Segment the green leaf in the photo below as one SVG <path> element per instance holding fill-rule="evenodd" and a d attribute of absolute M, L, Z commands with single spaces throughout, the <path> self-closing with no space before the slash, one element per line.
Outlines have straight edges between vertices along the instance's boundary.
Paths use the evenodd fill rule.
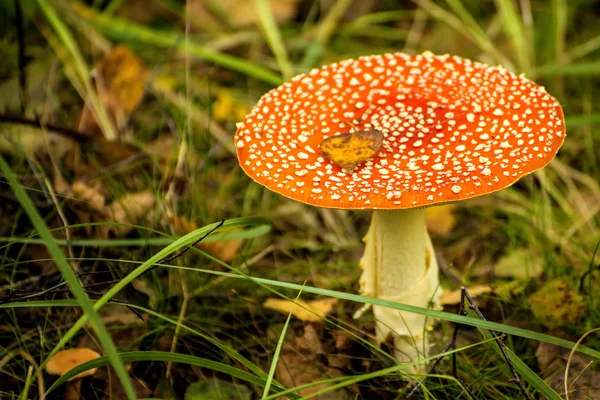
<path fill-rule="evenodd" d="M 225 381 L 217 379 L 211 379 L 209 380 L 201 381 L 190 384 L 186 390 L 184 397 L 184 400 L 250 400 L 251 396 L 251 392 L 246 386 L 238 385 Z"/>

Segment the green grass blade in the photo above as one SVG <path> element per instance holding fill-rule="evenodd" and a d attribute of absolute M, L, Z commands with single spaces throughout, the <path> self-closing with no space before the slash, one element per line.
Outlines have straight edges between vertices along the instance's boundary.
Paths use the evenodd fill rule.
<path fill-rule="evenodd" d="M 177 363 L 195 366 L 212 370 L 248 382 L 261 387 L 265 385 L 265 380 L 254 375 L 223 363 L 218 362 L 207 359 L 194 356 L 175 353 L 156 351 L 137 351 L 121 353 L 121 356 L 124 362 L 156 361 Z M 46 395 L 55 390 L 58 386 L 64 383 L 77 374 L 90 369 L 104 366 L 110 363 L 107 357 L 102 357 L 82 364 L 63 375 L 47 390 Z"/>
<path fill-rule="evenodd" d="M 310 69 L 315 67 L 323 52 L 341 20 L 352 2 L 352 0 L 337 0 L 325 17 L 321 21 L 316 28 L 314 38 L 308 48 L 301 63 L 303 69 Z"/>
<path fill-rule="evenodd" d="M 61 273 L 84 313 L 85 319 L 90 321 L 98 339 L 107 355 L 123 387 L 128 399 L 135 399 L 136 395 L 120 357 L 109 333 L 99 317 L 90 300 L 60 248 L 55 241 L 44 221 L 35 207 L 31 199 L 26 193 L 4 158 L 0 155 L 0 169 L 6 178 L 13 192 L 39 234 Z M 68 341 L 64 341 L 61 346 L 56 346 L 39 368 L 43 368 L 48 359 L 60 349 Z"/>
<path fill-rule="evenodd" d="M 214 230 L 221 224 L 221 229 L 258 225 L 264 225 L 268 222 L 263 218 L 257 217 L 248 217 L 226 220 L 222 223 L 214 223 L 198 229 L 178 239 L 151 257 L 109 289 L 103 296 L 94 303 L 93 310 L 96 311 L 106 304 L 126 286 L 149 269 L 153 267 L 159 261 L 181 249 L 192 244 L 202 237 Z M 85 324 L 88 320 L 88 315 L 84 313 L 64 335 L 54 349 L 61 347 L 73 337 Z"/>
<path fill-rule="evenodd" d="M 275 373 L 280 354 L 282 349 L 285 338 L 286 333 L 294 310 L 296 305 L 295 303 L 289 313 L 281 333 L 275 350 L 269 371 L 268 376 L 263 392 L 262 398 L 263 400 L 268 397 L 271 385 L 274 378 Z M 298 300 L 302 292 L 300 291 L 296 297 L 296 301 Z"/>
<path fill-rule="evenodd" d="M 561 398 L 549 385 L 534 372 L 505 344 L 505 350 L 519 376 L 537 390 L 545 395 L 548 400 L 561 400 Z M 486 329 L 480 329 L 481 332 L 486 339 L 493 339 L 495 343 L 490 343 L 496 353 L 504 360 L 502 352 L 497 344 L 494 337 L 490 331 Z M 474 313 L 470 311 L 470 315 L 474 315 Z"/>
<path fill-rule="evenodd" d="M 565 58 L 567 60 L 573 61 L 573 60 L 584 57 L 600 49 L 600 35 L 597 35 L 581 44 L 575 46 L 571 46 L 569 50 L 566 51 Z"/>
<path fill-rule="evenodd" d="M 589 62 L 583 63 L 563 64 L 554 64 L 541 66 L 533 70 L 533 75 L 537 77 L 572 76 L 593 76 L 600 75 L 600 62 Z"/>
<path fill-rule="evenodd" d="M 414 0 L 421 8 L 435 18 L 442 22 L 447 24 L 458 32 L 463 35 L 479 47 L 483 51 L 491 56 L 508 69 L 515 69 L 510 60 L 498 51 L 486 33 L 464 6 L 462 2 L 458 0 L 446 0 L 453 13 L 447 11 L 430 0 Z"/>
<path fill-rule="evenodd" d="M 591 124 L 600 124 L 600 114 L 590 114 L 588 115 L 573 116 L 566 118 L 566 124 L 568 128 L 571 128 Z"/>
<path fill-rule="evenodd" d="M 255 5 L 261 27 L 267 42 L 278 63 L 283 76 L 286 81 L 294 75 L 292 64 L 290 62 L 287 51 L 283 42 L 281 34 L 278 28 L 268 1 L 266 0 L 255 0 Z"/>
<path fill-rule="evenodd" d="M 162 31 L 148 28 L 131 21 L 111 15 L 101 14 L 78 3 L 73 3 L 72 7 L 76 14 L 105 34 L 120 41 L 132 41 L 147 45 L 168 49 L 175 47 L 181 54 L 186 52 L 191 56 L 199 58 L 247 75 L 275 86 L 282 83 L 281 77 L 267 69 L 243 59 L 215 51 L 205 47 L 190 38 L 187 48 L 182 38 L 182 34 L 174 31 Z"/>
<path fill-rule="evenodd" d="M 507 346 L 506 350 L 515 368 L 519 374 L 521 378 L 528 382 L 530 385 L 536 389 L 550 400 L 562 400 L 562 397 L 555 392 L 548 384 L 533 371 L 511 350 Z"/>
<path fill-rule="evenodd" d="M 266 381 L 267 375 L 261 368 L 243 356 L 235 350 L 220 342 L 211 336 L 199 331 L 184 324 L 179 324 L 177 320 L 172 319 L 150 309 L 133 304 L 112 303 L 110 304 L 125 306 L 136 309 L 173 325 L 179 325 L 182 330 L 194 335 L 198 336 L 209 342 L 245 367 L 259 377 Z M 60 300 L 45 300 L 25 302 L 16 302 L 0 304 L 0 309 L 39 307 L 76 307 L 78 304 L 76 300 L 68 299 L 62 299 Z M 286 389 L 278 382 L 272 379 L 272 384 L 281 390 Z M 291 398 L 298 398 L 294 395 L 290 395 Z M 0 357 L 2 356 L 2 352 L 0 352 Z"/>
<path fill-rule="evenodd" d="M 551 2 L 553 23 L 552 26 L 554 30 L 554 56 L 557 63 L 562 63 L 564 56 L 566 46 L 567 16 L 566 0 L 552 0 Z"/>
<path fill-rule="evenodd" d="M 328 379 L 315 382 L 289 389 L 278 394 L 270 396 L 263 400 L 270 400 L 285 394 L 298 391 L 307 388 L 334 382 L 339 382 L 335 384 L 322 389 L 314 393 L 307 397 L 308 398 L 316 396 L 354 384 L 381 377 L 394 374 L 408 369 L 413 366 L 432 361 L 440 357 L 445 357 L 452 354 L 457 353 L 488 343 L 494 339 L 483 339 L 482 341 L 444 352 L 411 362 L 405 363 L 399 363 L 393 366 L 372 372 L 354 376 L 348 376 Z M 455 381 L 460 384 L 458 380 Z"/>
<path fill-rule="evenodd" d="M 372 304 L 423 315 L 430 317 L 484 329 L 492 330 L 520 337 L 553 344 L 564 348 L 571 349 L 575 348 L 575 343 L 571 341 L 545 334 L 496 322 L 481 320 L 477 318 L 467 317 L 456 314 L 422 308 L 359 295 L 295 284 L 267 279 L 248 276 L 236 273 L 230 273 L 194 268 L 162 265 L 162 267 L 183 268 L 188 270 L 237 279 L 246 279 L 264 285 L 316 294 L 364 304 Z M 14 307 L 33 307 L 49 303 L 32 301 L 30 302 L 18 302 L 7 304 L 0 304 L 0 309 Z M 600 360 L 600 351 L 581 345 L 577 347 L 577 351 Z M 68 303 L 58 303 L 53 306 L 68 305 Z"/>
<path fill-rule="evenodd" d="M 178 238 L 168 236 L 166 237 L 138 238 L 136 239 L 73 239 L 69 240 L 63 239 L 54 239 L 58 245 L 65 246 L 101 248 L 108 247 L 128 247 L 151 246 L 165 246 L 174 242 Z M 209 242 L 213 242 L 224 241 L 234 239 L 251 239 L 262 235 L 270 231 L 271 227 L 268 225 L 263 225 L 240 231 L 218 234 L 214 234 L 207 237 L 204 241 Z M 36 244 L 43 244 L 44 240 L 31 237 L 0 237 L 0 243 L 7 243 L 7 245 L 11 245 L 15 243 Z M 75 225 L 64 227 L 68 229 L 75 227 Z M 132 226 L 125 224 L 117 224 L 120 226 Z M 90 226 L 86 224 L 81 224 L 81 227 Z M 114 226 L 116 224 L 101 224 Z M 63 230 L 64 228 L 51 230 Z M 0 250 L 4 247 L 0 245 Z"/>
<path fill-rule="evenodd" d="M 511 43 L 517 57 L 519 69 L 519 72 L 528 73 L 531 65 L 530 58 L 530 53 L 527 41 L 526 31 L 518 9 L 513 0 L 495 0 L 496 6 L 503 22 L 502 26 L 508 39 Z"/>
<path fill-rule="evenodd" d="M 97 95 L 89 83 L 89 69 L 71 33 L 66 25 L 61 20 L 53 7 L 49 4 L 47 0 L 38 0 L 39 5 L 46 18 L 53 28 L 61 41 L 68 51 L 73 61 L 73 65 L 79 79 L 79 83 L 85 90 L 84 94 L 89 102 L 91 110 L 96 117 L 99 124 L 107 140 L 116 140 L 117 134 L 104 106 Z"/>

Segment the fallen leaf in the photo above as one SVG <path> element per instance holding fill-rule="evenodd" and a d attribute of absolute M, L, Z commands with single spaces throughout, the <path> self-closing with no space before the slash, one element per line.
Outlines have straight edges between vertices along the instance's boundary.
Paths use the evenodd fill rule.
<path fill-rule="evenodd" d="M 301 300 L 297 300 L 296 303 L 288 300 L 276 298 L 268 298 L 263 304 L 263 306 L 286 314 L 292 313 L 293 316 L 303 321 L 314 322 L 321 321 L 325 315 L 332 311 L 333 307 L 337 304 L 338 300 L 337 298 L 327 298 L 314 300 L 306 302 Z"/>
<path fill-rule="evenodd" d="M 382 146 L 384 137 L 382 132 L 377 130 L 372 130 L 368 131 L 359 131 L 332 136 L 324 140 L 319 147 L 323 153 L 323 156 L 342 168 L 346 173 L 352 173 L 355 167 L 365 161 L 370 159 L 379 152 Z"/>
<path fill-rule="evenodd" d="M 576 352 L 572 356 L 569 371 L 569 398 L 572 400 L 577 400 L 600 399 L 600 391 L 598 387 L 598 382 L 600 382 L 600 366 L 592 364 L 594 360 L 592 357 Z M 538 347 L 535 353 L 539 368 L 541 377 L 556 391 L 560 393 L 564 392 L 564 377 L 567 361 L 569 356 L 570 350 L 549 343 L 539 342 Z"/>
<path fill-rule="evenodd" d="M 286 387 L 293 387 L 310 383 L 327 378 L 344 376 L 342 371 L 329 365 L 329 357 L 322 357 L 323 351 L 321 339 L 315 329 L 311 324 L 307 324 L 304 331 L 304 335 L 300 337 L 295 337 L 291 344 L 284 344 L 276 370 L 276 379 Z M 316 397 L 319 400 L 333 399 L 347 400 L 354 398 L 347 390 L 339 389 Z M 327 383 L 322 385 L 314 386 L 300 390 L 298 394 L 302 396 L 308 396 L 326 387 Z M 338 365 L 338 360 L 334 360 L 334 364 Z"/>
<path fill-rule="evenodd" d="M 143 217 L 148 215 L 149 210 L 153 209 L 155 202 L 155 196 L 149 191 L 136 192 L 138 193 L 127 194 L 112 202 L 108 207 L 114 221 L 123 224 L 135 224 L 140 221 Z M 115 226 L 110 229 L 122 237 L 134 229 L 132 226 Z"/>
<path fill-rule="evenodd" d="M 213 241 L 201 241 L 195 246 L 224 262 L 228 262 L 236 257 L 243 242 L 241 239 L 227 239 L 229 240 Z M 184 235 L 199 228 L 196 223 L 182 216 L 169 217 L 169 219 L 171 226 L 175 232 L 180 235 Z"/>
<path fill-rule="evenodd" d="M 428 231 L 443 236 L 448 235 L 455 225 L 456 220 L 453 211 L 456 207 L 455 203 L 432 207 L 425 208 L 425 218 Z"/>
<path fill-rule="evenodd" d="M 69 199 L 71 210 L 77 217 L 79 223 L 85 223 L 104 222 L 110 218 L 105 196 L 106 189 L 100 180 L 93 184 L 77 180 L 71 184 L 70 190 L 64 193 Z M 84 228 L 89 237 L 104 239 L 108 238 L 109 226 L 99 226 L 87 225 Z"/>
<path fill-rule="evenodd" d="M 534 254 L 529 249 L 522 248 L 511 250 L 511 251 L 499 259 L 495 266 L 494 271 L 495 275 L 502 278 L 525 279 L 532 279 L 540 276 L 543 271 L 543 262 L 542 258 Z"/>
<path fill-rule="evenodd" d="M 96 183 L 95 185 L 91 186 L 84 182 L 80 181 L 75 181 L 72 185 L 72 197 L 78 201 L 82 201 L 87 203 L 87 205 L 97 212 L 105 213 L 106 201 L 105 197 L 102 191 L 102 187 L 101 183 Z"/>
<path fill-rule="evenodd" d="M 129 49 L 121 44 L 112 48 L 111 50 L 96 67 L 99 75 L 103 81 L 105 90 L 103 93 L 102 99 L 111 111 L 128 114 L 132 112 L 141 99 L 145 88 L 146 73 L 139 58 Z"/>
<path fill-rule="evenodd" d="M 529 302 L 533 313 L 537 320 L 544 324 L 547 328 L 554 329 L 574 324 L 584 313 L 586 308 L 583 297 L 573 290 L 567 282 L 563 280 L 553 280 L 547 282 L 535 293 L 529 297 Z"/>
<path fill-rule="evenodd" d="M 112 118 L 119 132 L 125 126 L 127 119 L 141 100 L 144 92 L 148 74 L 138 57 L 129 49 L 121 44 L 112 48 L 96 66 L 96 87 L 100 99 Z M 88 132 L 95 132 L 98 127 L 97 121 L 92 116 L 90 110 L 86 107 L 80 119 L 80 130 Z"/>
<path fill-rule="evenodd" d="M 443 291 L 440 297 L 439 301 L 442 306 L 451 305 L 457 305 L 460 303 L 461 295 L 461 289 L 457 289 L 455 290 L 447 291 Z M 493 290 L 491 286 L 482 284 L 467 288 L 468 293 L 473 297 L 477 297 L 477 296 L 482 294 L 491 293 Z"/>

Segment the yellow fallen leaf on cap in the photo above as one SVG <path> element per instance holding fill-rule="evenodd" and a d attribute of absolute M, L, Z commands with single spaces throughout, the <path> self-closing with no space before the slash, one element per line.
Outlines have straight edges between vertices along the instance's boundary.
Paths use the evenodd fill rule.
<path fill-rule="evenodd" d="M 268 298 L 263 304 L 263 306 L 286 314 L 291 312 L 293 316 L 301 320 L 309 322 L 314 322 L 321 321 L 325 315 L 332 311 L 333 308 L 337 303 L 339 299 L 335 298 L 325 298 L 306 302 L 298 299 L 295 303 L 288 300 L 276 298 Z"/>
<path fill-rule="evenodd" d="M 345 172 L 350 173 L 360 164 L 376 155 L 380 150 L 382 146 L 384 137 L 382 132 L 377 130 L 372 130 L 368 131 L 359 131 L 332 136 L 324 140 L 319 147 L 323 153 L 323 156 L 330 160 L 342 168 Z"/>
<path fill-rule="evenodd" d="M 456 305 L 460 303 L 461 295 L 461 288 L 456 290 L 448 291 L 443 291 L 440 297 L 440 305 L 444 306 L 447 305 Z M 491 286 L 483 284 L 477 285 L 467 288 L 467 291 L 471 297 L 475 297 L 479 295 L 487 293 L 491 293 L 493 290 Z"/>

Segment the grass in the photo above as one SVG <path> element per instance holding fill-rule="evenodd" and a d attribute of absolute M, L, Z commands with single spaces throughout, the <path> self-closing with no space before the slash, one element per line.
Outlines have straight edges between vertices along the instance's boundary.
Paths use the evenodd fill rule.
<path fill-rule="evenodd" d="M 82 394 L 86 398 L 182 398 L 188 384 L 200 379 L 224 379 L 251 388 L 254 398 L 304 398 L 327 394 L 341 398 L 402 398 L 417 377 L 408 373 L 409 364 L 396 364 L 386 348 L 374 345 L 371 314 L 351 320 L 354 310 L 370 303 L 426 315 L 440 321 L 435 327 L 435 360 L 457 324 L 461 324 L 458 349 L 444 353 L 447 357 L 414 398 L 470 398 L 510 399 L 520 397 L 516 386 L 506 381 L 511 375 L 488 332 L 505 333 L 509 354 L 530 394 L 555 399 L 575 390 L 551 379 L 551 371 L 542 368 L 535 351 L 543 345 L 575 350 L 574 357 L 600 359 L 598 334 L 589 334 L 583 343 L 574 343 L 600 325 L 599 270 L 594 250 L 600 238 L 599 111 L 594 100 L 600 67 L 596 60 L 600 48 L 594 10 L 586 1 L 498 0 L 483 4 L 477 1 L 416 0 L 399 8 L 397 2 L 385 0 L 358 10 L 356 2 L 338 0 L 320 11 L 319 2 L 307 0 L 297 9 L 298 17 L 281 22 L 281 10 L 270 0 L 249 1 L 256 23 L 238 27 L 235 14 L 186 12 L 179 1 L 153 0 L 146 3 L 143 16 L 129 2 L 21 1 L 27 56 L 27 90 L 20 96 L 15 18 L 0 19 L 0 398 L 62 398 L 68 376 L 99 366 L 111 365 L 96 379 L 85 382 Z M 440 312 L 356 295 L 361 241 L 369 216 L 364 212 L 316 209 L 280 197 L 251 182 L 239 169 L 232 144 L 235 124 L 262 94 L 290 77 L 321 65 L 364 54 L 407 49 L 456 54 L 526 73 L 559 99 L 567 117 L 568 138 L 554 163 L 503 191 L 460 204 L 454 212 L 458 222 L 448 235 L 433 237 L 438 256 L 446 265 L 443 276 L 444 287 L 490 283 L 497 290 L 477 299 L 488 321 L 456 314 L 450 307 Z M 110 47 L 120 43 L 136 54 L 147 71 L 143 99 L 119 121 L 97 82 L 90 80 L 93 67 Z M 528 298 L 550 280 L 565 280 L 584 299 L 585 313 L 578 321 L 550 330 L 533 313 Z M 86 103 L 99 120 L 90 137 L 70 140 L 54 132 L 2 123 L 2 115 L 16 114 L 25 103 L 24 114 L 78 130 L 75 122 Z M 340 298 L 332 313 L 320 323 L 308 323 L 261 306 L 268 296 L 292 299 Z M 42 369 L 52 354 L 65 347 L 94 346 L 106 355 L 54 380 L 43 373 L 43 383 L 33 359 Z M 544 273 L 534 279 L 495 277 L 491 268 L 515 250 L 525 250 L 541 265 Z M 147 193 L 153 205 L 141 212 L 128 207 L 124 196 L 131 193 Z M 305 365 L 312 378 L 284 381 L 282 372 L 295 362 Z M 458 355 L 459 380 L 451 376 L 450 352 Z M 0 14 L 15 17 L 14 5 L 0 4 Z M 318 344 L 305 337 L 309 325 L 316 327 Z M 202 237 L 201 247 L 192 247 L 179 257 L 169 259 Z M 347 347 L 339 347 L 338 337 L 348 337 Z"/>

